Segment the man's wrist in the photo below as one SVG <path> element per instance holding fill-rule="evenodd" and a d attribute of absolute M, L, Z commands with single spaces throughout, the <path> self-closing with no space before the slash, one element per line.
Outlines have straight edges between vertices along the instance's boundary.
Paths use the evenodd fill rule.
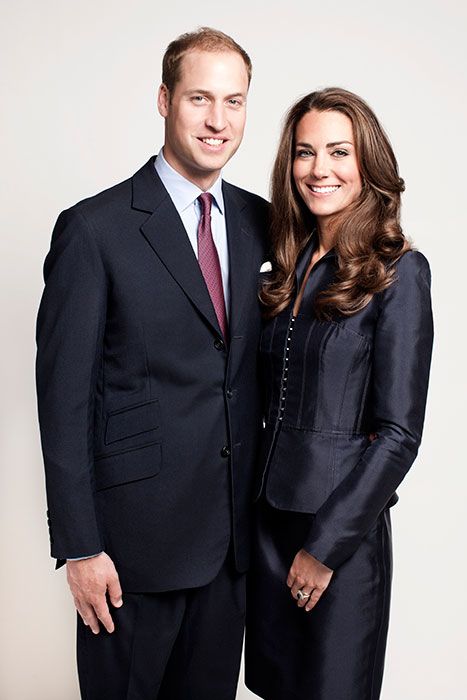
<path fill-rule="evenodd" d="M 85 556 L 81 557 L 67 558 L 66 562 L 75 561 L 79 561 L 96 557 L 103 553 L 102 551 L 95 554 Z"/>

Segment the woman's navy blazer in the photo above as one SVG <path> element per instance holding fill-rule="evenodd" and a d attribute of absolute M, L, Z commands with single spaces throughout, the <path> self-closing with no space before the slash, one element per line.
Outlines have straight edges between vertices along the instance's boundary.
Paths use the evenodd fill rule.
<path fill-rule="evenodd" d="M 396 280 L 385 291 L 378 293 L 364 309 L 350 317 L 340 317 L 330 322 L 317 320 L 314 311 L 315 296 L 334 280 L 337 267 L 336 255 L 333 249 L 313 267 L 298 315 L 290 333 L 291 305 L 264 327 L 261 342 L 263 381 L 266 398 L 260 490 L 275 508 L 316 514 L 304 548 L 333 570 L 353 553 L 382 510 L 398 501 L 395 491 L 415 459 L 420 444 L 424 419 L 433 336 L 430 290 L 430 270 L 426 258 L 418 251 L 408 251 L 396 264 Z M 313 241 L 302 254 L 297 271 L 298 285 L 309 260 Z M 286 400 L 281 414 L 280 409 L 284 391 L 284 379 L 287 383 Z M 284 365 L 287 345 L 289 349 L 286 375 Z"/>

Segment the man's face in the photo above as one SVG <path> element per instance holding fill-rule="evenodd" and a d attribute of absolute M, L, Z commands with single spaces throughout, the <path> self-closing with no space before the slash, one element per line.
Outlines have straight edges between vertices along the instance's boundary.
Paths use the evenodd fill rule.
<path fill-rule="evenodd" d="M 182 61 L 180 78 L 171 94 L 163 84 L 159 89 L 158 102 L 159 113 L 165 118 L 165 134 L 164 155 L 170 165 L 186 178 L 205 190 L 209 188 L 219 175 L 220 171 L 237 150 L 243 137 L 246 115 L 246 100 L 248 88 L 248 75 L 244 61 L 238 53 L 231 51 L 213 52 L 193 51 L 186 54 Z"/>

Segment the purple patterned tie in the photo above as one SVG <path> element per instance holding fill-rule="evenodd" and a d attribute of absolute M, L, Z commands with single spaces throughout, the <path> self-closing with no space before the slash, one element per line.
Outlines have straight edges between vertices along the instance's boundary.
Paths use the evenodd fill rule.
<path fill-rule="evenodd" d="M 212 195 L 206 192 L 197 197 L 201 207 L 201 216 L 198 227 L 198 261 L 211 298 L 224 339 L 227 340 L 227 331 L 228 327 L 220 264 L 218 254 L 213 240 L 211 226 L 211 219 Z"/>

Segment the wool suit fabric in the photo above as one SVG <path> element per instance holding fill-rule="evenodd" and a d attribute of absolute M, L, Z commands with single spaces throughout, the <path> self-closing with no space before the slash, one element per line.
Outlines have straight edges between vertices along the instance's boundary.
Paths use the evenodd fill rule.
<path fill-rule="evenodd" d="M 261 416 L 257 371 L 257 353 L 261 322 L 257 297 L 258 273 L 265 254 L 268 204 L 259 197 L 224 182 L 223 186 L 230 269 L 229 339 L 224 339 L 199 265 L 179 215 L 154 168 L 154 156 L 133 177 L 62 212 L 57 221 L 44 267 L 45 286 L 37 322 L 37 386 L 40 428 L 45 465 L 51 552 L 60 565 L 65 559 L 91 555 L 103 550 L 114 560 L 124 594 L 173 592 L 202 588 L 221 575 L 230 551 L 232 577 L 243 575 L 249 565 L 253 471 Z"/>

